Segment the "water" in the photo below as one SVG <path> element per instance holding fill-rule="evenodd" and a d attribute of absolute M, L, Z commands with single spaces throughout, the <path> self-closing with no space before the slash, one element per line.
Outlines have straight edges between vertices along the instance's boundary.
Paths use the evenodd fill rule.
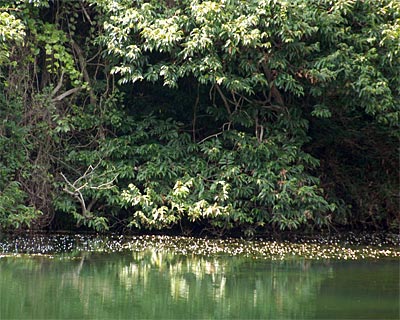
<path fill-rule="evenodd" d="M 95 253 L 81 252 L 68 255 L 48 257 L 38 256 L 0 257 L 0 319 L 62 319 L 99 319 L 103 318 L 136 319 L 369 319 L 399 319 L 399 259 L 391 259 L 342 261 L 333 259 L 321 261 L 298 258 L 290 260 L 276 261 L 239 256 L 223 255 L 209 257 L 192 254 L 184 255 L 165 250 L 150 249 L 138 252 Z"/>

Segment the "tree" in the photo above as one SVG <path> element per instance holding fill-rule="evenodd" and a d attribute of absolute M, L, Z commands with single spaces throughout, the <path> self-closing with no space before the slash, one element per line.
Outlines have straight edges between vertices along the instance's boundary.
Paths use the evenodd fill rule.
<path fill-rule="evenodd" d="M 175 89 L 183 79 L 194 78 L 201 85 L 210 87 L 214 103 L 213 116 L 222 122 L 222 131 L 215 133 L 214 137 L 236 130 L 249 134 L 247 127 L 252 127 L 256 139 L 251 143 L 255 149 L 279 132 L 281 139 L 277 158 L 290 155 L 287 144 L 300 149 L 308 141 L 306 117 L 330 118 L 352 113 L 374 117 L 374 121 L 396 129 L 398 124 L 399 104 L 398 50 L 399 26 L 399 5 L 393 1 L 309 1 L 178 1 L 174 3 L 154 1 L 118 2 L 98 2 L 106 16 L 104 42 L 111 56 L 119 58 L 113 69 L 114 73 L 120 75 L 120 84 L 139 81 L 160 82 Z M 279 167 L 274 176 L 286 176 L 286 172 L 297 178 L 292 197 L 283 197 L 257 208 L 265 217 L 257 220 L 253 211 L 246 211 L 244 203 L 250 203 L 250 198 L 240 202 L 236 210 L 245 212 L 249 222 L 275 222 L 283 228 L 293 228 L 306 221 L 304 215 L 315 221 L 328 221 L 331 216 L 319 216 L 320 212 L 333 210 L 316 192 L 308 193 L 306 198 L 316 200 L 310 211 L 305 203 L 294 206 L 293 199 L 298 199 L 305 180 L 292 172 L 304 172 L 296 166 L 291 167 L 292 161 L 309 171 L 319 162 L 303 153 L 294 153 L 290 162 Z M 262 180 L 272 182 L 273 187 L 264 186 L 260 189 L 269 194 L 277 193 L 283 180 L 271 179 L 270 173 Z M 141 217 L 146 221 L 159 216 L 156 208 L 162 208 L 161 202 Z M 132 204 L 139 203 L 144 195 L 133 187 L 134 198 L 129 198 Z M 318 186 L 318 181 L 309 176 L 308 187 L 312 190 Z M 223 142 L 222 147 L 235 145 L 237 141 L 229 143 Z M 258 167 L 247 172 L 266 172 Z M 217 181 L 227 182 L 220 175 Z M 277 164 L 277 159 L 269 159 L 272 163 Z M 249 193 L 258 193 L 254 187 Z M 207 137 L 200 136 L 202 143 Z M 299 214 L 291 213 L 290 207 Z"/>
<path fill-rule="evenodd" d="M 118 227 L 164 228 L 179 225 L 190 228 L 195 224 L 222 233 L 228 229 L 248 233 L 277 229 L 313 228 L 334 225 L 395 228 L 398 223 L 396 199 L 398 164 L 397 158 L 400 74 L 399 67 L 400 4 L 391 0 L 289 1 L 265 0 L 166 1 L 90 0 L 68 2 L 35 0 L 14 2 L 0 1 L 0 100 L 3 106 L 0 112 L 0 225 L 4 228 L 27 226 L 73 228 L 73 224 L 101 230 Z"/>
<path fill-rule="evenodd" d="M 310 36 L 315 28 L 295 14 L 294 7 L 275 2 L 195 1 L 181 1 L 172 6 L 168 3 L 156 2 L 119 3 L 103 2 L 103 10 L 110 13 L 110 19 L 105 22 L 104 42 L 107 46 L 109 54 L 120 59 L 112 71 L 121 75 L 120 84 L 142 80 L 154 82 L 162 81 L 164 85 L 174 88 L 184 79 L 195 78 L 198 84 L 210 88 L 214 103 L 208 112 L 223 126 L 219 131 L 205 137 L 199 133 L 193 135 L 197 143 L 194 156 L 192 151 L 183 158 L 201 161 L 195 166 L 184 165 L 186 174 L 174 172 L 176 176 L 162 189 L 139 181 L 124 193 L 124 199 L 137 208 L 135 223 L 164 226 L 179 221 L 184 215 L 194 220 L 212 217 L 213 224 L 223 227 L 262 225 L 271 223 L 281 228 L 296 228 L 310 219 L 320 225 L 328 222 L 330 216 L 323 213 L 334 209 L 322 196 L 316 179 L 308 174 L 306 169 L 316 165 L 318 161 L 301 151 L 302 144 L 307 141 L 306 133 L 307 123 L 302 118 L 295 100 L 304 95 L 304 88 L 295 77 L 301 67 L 289 66 L 292 60 L 298 63 L 303 59 L 304 53 L 294 54 L 300 48 L 311 52 L 317 50 L 315 44 L 306 45 L 300 39 Z M 147 161 L 140 170 L 148 170 L 151 162 Z"/>

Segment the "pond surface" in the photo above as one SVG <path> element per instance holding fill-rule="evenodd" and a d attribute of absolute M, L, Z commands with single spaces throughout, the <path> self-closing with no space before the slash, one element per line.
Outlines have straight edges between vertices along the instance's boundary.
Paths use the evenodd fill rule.
<path fill-rule="evenodd" d="M 0 259 L 0 319 L 62 319 L 98 319 L 102 318 L 139 319 L 399 319 L 399 259 L 395 257 L 376 259 L 311 259 L 299 256 L 276 260 L 252 256 L 227 254 L 205 255 L 181 252 L 155 246 L 146 248 L 104 252 L 83 250 L 51 255 L 3 255 Z"/>

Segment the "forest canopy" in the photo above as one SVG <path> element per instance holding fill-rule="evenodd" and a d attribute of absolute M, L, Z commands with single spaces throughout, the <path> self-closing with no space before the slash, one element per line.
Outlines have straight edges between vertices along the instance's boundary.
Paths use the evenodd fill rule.
<path fill-rule="evenodd" d="M 218 0 L 214 1 L 186 0 L 90 0 L 70 1 L 52 0 L 0 1 L 0 229 L 95 230 L 178 229 L 185 234 L 200 229 L 221 235 L 227 232 L 249 235 L 288 230 L 317 230 L 335 228 L 395 230 L 399 227 L 399 177 L 398 166 L 400 91 L 400 3 L 394 0 L 293 0 Z"/>

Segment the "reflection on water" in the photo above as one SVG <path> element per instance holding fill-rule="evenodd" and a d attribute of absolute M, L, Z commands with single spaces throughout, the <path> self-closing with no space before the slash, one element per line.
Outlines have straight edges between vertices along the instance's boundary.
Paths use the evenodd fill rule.
<path fill-rule="evenodd" d="M 82 253 L 77 259 L 35 257 L 25 258 L 8 257 L 0 259 L 0 319 L 15 318 L 136 318 L 178 319 L 256 318 L 261 319 L 288 318 L 292 319 L 337 318 L 397 318 L 399 311 L 399 285 L 398 262 L 391 260 L 342 262 L 334 261 L 319 262 L 307 260 L 277 261 L 259 260 L 241 257 L 207 257 L 192 255 L 180 255 L 165 251 L 149 250 L 144 252 L 97 254 Z"/>
<path fill-rule="evenodd" d="M 313 313 L 313 304 L 308 302 L 315 299 L 321 281 L 333 273 L 330 266 L 315 267 L 315 273 L 310 273 L 311 261 L 296 261 L 279 263 L 237 258 L 207 258 L 195 256 L 179 256 L 157 252 L 135 252 L 133 261 L 123 268 L 119 274 L 119 282 L 127 288 L 135 288 L 135 295 L 145 296 L 147 292 L 157 292 L 157 287 L 161 286 L 169 292 L 169 298 L 173 304 L 190 305 L 195 316 L 200 318 L 217 316 L 222 317 L 264 317 L 272 315 L 277 315 L 302 318 Z"/>

